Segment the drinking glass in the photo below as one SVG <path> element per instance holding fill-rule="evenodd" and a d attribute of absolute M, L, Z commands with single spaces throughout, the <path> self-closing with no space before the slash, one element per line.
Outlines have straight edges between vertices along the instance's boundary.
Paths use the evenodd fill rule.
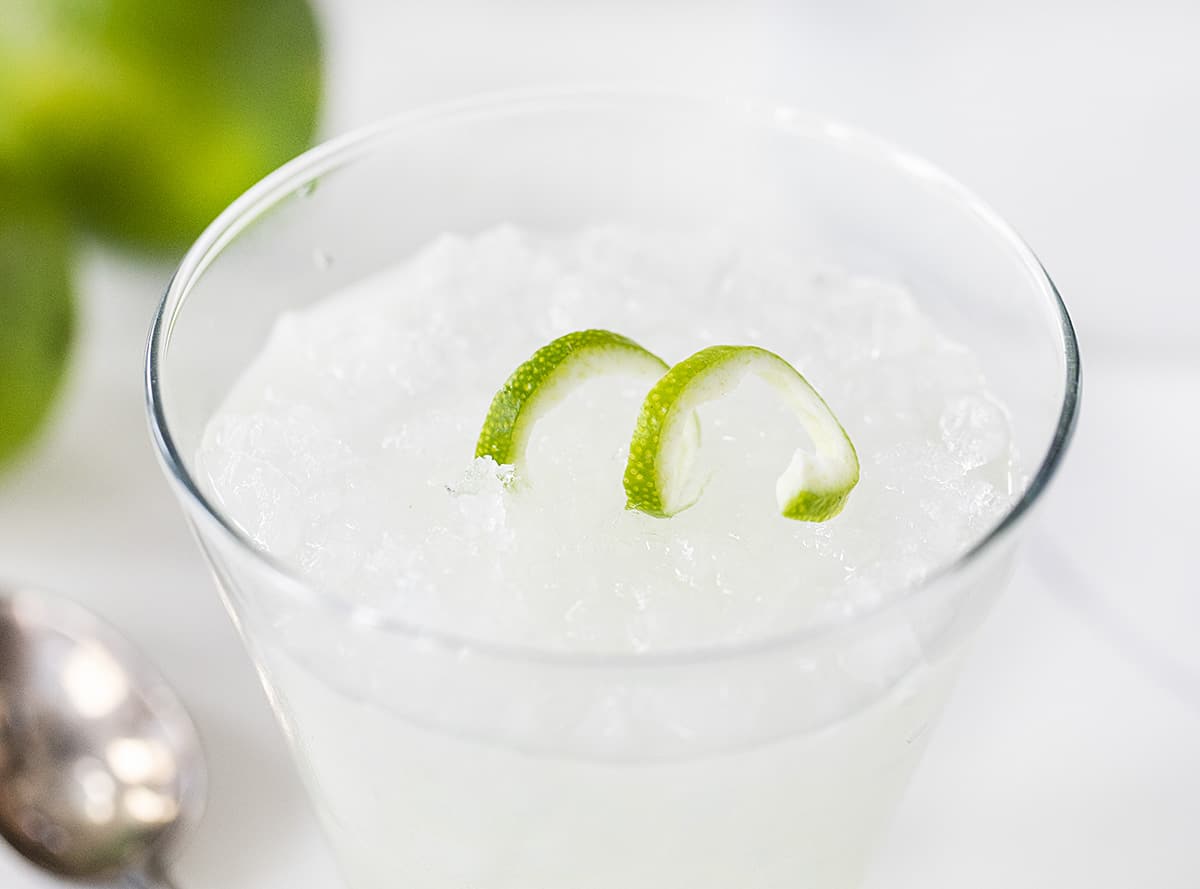
<path fill-rule="evenodd" d="M 217 219 L 182 260 L 153 323 L 147 363 L 148 407 L 159 454 L 258 672 L 352 889 L 845 889 L 857 886 L 954 681 L 965 645 L 1010 575 L 1014 549 L 1070 438 L 1079 394 L 1079 364 L 1072 326 L 1053 285 L 1032 252 L 986 205 L 927 163 L 835 121 L 758 103 L 616 91 L 513 93 L 409 113 L 315 148 L 260 182 Z M 563 234 L 614 221 L 684 234 L 714 228 L 908 286 L 940 329 L 976 353 L 995 393 L 1009 408 L 1016 446 L 1028 474 L 1002 519 L 960 557 L 911 586 L 889 590 L 871 610 L 757 640 L 646 654 L 571 653 L 484 641 L 401 620 L 365 605 L 351 590 L 321 589 L 254 543 L 201 483 L 194 461 L 206 423 L 267 338 L 277 319 L 393 265 L 444 232 L 473 234 L 503 223 Z M 695 294 L 671 294 L 685 313 Z"/>

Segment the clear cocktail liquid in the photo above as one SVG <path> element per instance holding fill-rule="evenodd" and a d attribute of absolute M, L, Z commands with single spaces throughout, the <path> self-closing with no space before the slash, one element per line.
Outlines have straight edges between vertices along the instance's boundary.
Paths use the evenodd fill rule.
<path fill-rule="evenodd" d="M 423 672 L 419 653 L 398 664 L 335 636 L 317 660 L 281 647 L 270 653 L 275 699 L 352 889 L 850 889 L 901 791 L 953 678 L 956 652 L 922 652 L 915 633 L 889 632 L 860 645 L 816 644 L 795 655 L 774 654 L 773 644 L 871 613 L 963 552 L 997 522 L 1021 486 L 1005 410 L 990 393 L 972 353 L 939 334 L 905 287 L 717 235 L 672 235 L 613 226 L 553 237 L 504 227 L 470 237 L 445 236 L 393 268 L 281 320 L 209 424 L 196 463 L 212 499 L 257 543 L 317 587 L 387 620 L 514 653 L 505 681 L 473 677 L 469 643 L 451 671 Z M 779 353 L 804 374 L 831 406 L 858 449 L 862 477 L 843 514 L 823 525 L 790 521 L 779 516 L 773 485 L 806 433 L 766 386 L 752 380 L 701 410 L 703 497 L 671 520 L 626 511 L 620 476 L 647 380 L 613 375 L 588 381 L 538 423 L 516 485 L 505 485 L 508 470 L 472 454 L 491 397 L 513 369 L 553 337 L 585 327 L 618 330 L 672 363 L 712 344 L 754 344 Z M 735 660 L 696 679 L 692 667 L 734 650 L 762 653 L 755 671 Z M 576 656 L 569 681 L 551 672 Z"/>

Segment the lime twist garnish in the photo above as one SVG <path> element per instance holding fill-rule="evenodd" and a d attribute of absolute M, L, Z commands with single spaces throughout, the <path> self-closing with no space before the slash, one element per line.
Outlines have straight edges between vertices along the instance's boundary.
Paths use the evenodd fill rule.
<path fill-rule="evenodd" d="M 624 477 L 627 507 L 657 517 L 670 517 L 692 505 L 700 490 L 690 473 L 699 444 L 698 406 L 731 392 L 746 373 L 753 372 L 773 387 L 802 421 L 815 447 L 815 454 L 799 448 L 775 486 L 781 513 L 789 519 L 818 522 L 836 517 L 859 478 L 859 461 L 849 438 L 825 402 L 794 367 L 774 353 L 755 346 L 712 346 L 669 368 L 664 361 L 624 335 L 592 328 L 567 334 L 542 347 L 514 371 L 494 397 L 476 445 L 475 457 L 490 457 L 503 466 L 522 462 L 533 425 L 581 382 L 598 374 L 617 373 L 644 376 L 657 381 L 646 396 L 632 437 Z"/>
<path fill-rule="evenodd" d="M 589 329 L 566 334 L 539 349 L 514 371 L 493 399 L 476 445 L 475 457 L 492 457 L 499 465 L 516 464 L 523 459 L 531 430 L 536 422 L 580 383 L 598 374 L 619 373 L 657 380 L 669 369 L 667 363 L 629 338 L 607 330 Z M 680 437 L 694 449 L 696 428 L 695 421 L 683 424 Z"/>
<path fill-rule="evenodd" d="M 784 517 L 818 523 L 838 515 L 859 478 L 859 459 L 846 433 L 822 398 L 788 362 L 768 350 L 752 346 L 714 346 L 701 350 L 673 367 L 653 387 L 645 399 L 632 439 L 624 479 L 628 507 L 659 517 L 669 517 L 690 506 L 692 485 L 686 465 L 690 460 L 684 434 L 684 418 L 691 416 L 699 405 L 719 398 L 730 392 L 747 373 L 753 372 L 774 388 L 802 421 L 814 444 L 815 454 L 799 448 L 776 484 L 776 497 Z"/>

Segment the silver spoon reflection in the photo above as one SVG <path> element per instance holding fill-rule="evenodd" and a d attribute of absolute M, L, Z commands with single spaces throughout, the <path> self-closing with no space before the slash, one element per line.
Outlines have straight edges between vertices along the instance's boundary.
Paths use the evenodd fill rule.
<path fill-rule="evenodd" d="M 107 880 L 122 876 L 136 886 L 169 887 L 164 865 L 166 851 L 199 817 L 204 801 L 206 770 L 194 726 L 172 689 L 117 632 L 78 605 L 39 593 L 0 591 L 0 835 L 29 860 L 52 872 L 77 879 Z"/>

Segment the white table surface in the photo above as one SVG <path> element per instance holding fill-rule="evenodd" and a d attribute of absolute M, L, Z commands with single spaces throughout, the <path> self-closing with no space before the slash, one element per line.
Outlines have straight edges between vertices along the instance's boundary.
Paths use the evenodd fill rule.
<path fill-rule="evenodd" d="M 987 196 L 1026 235 L 1056 278 L 1080 328 L 1085 360 L 1085 407 L 1074 451 L 1038 516 L 1019 575 L 987 626 L 876 868 L 869 889 L 1131 889 L 1196 889 L 1200 877 L 1200 586 L 1190 569 L 1199 530 L 1200 330 L 1196 253 L 1200 199 L 1200 13 L 1186 3 L 1072 3 L 845 0 L 842 4 L 611 2 L 446 2 L 433 12 L 363 0 L 329 1 L 322 8 L 329 37 L 329 99 L 325 129 L 330 134 L 412 104 L 492 88 L 572 80 L 622 80 L 773 95 L 873 129 L 928 156 Z M 70 593 L 126 629 L 179 687 L 201 728 L 213 769 L 207 818 L 183 851 L 176 875 L 184 888 L 327 889 L 340 886 L 253 674 L 151 453 L 143 418 L 139 362 L 152 304 L 170 272 L 92 250 L 83 265 L 83 334 L 66 397 L 42 448 L 16 472 L 0 478 L 0 576 Z M 0 887 L 18 889 L 57 886 L 0 847 Z"/>

